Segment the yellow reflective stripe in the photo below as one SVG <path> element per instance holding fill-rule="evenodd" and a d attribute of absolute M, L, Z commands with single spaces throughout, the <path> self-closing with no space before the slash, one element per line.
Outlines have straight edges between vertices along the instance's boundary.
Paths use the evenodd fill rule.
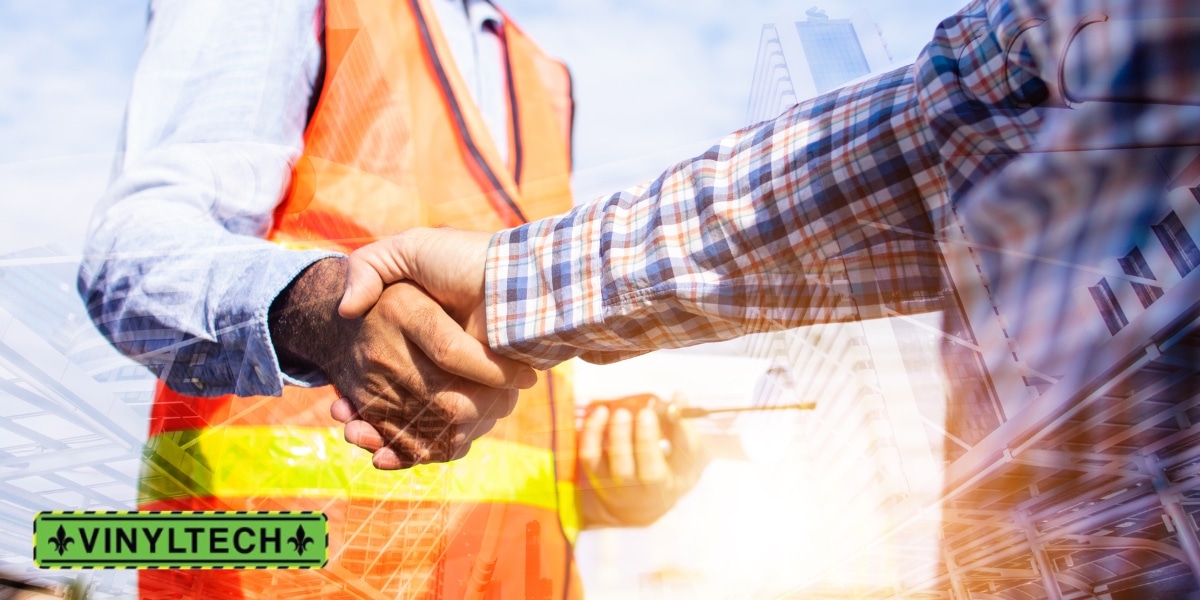
<path fill-rule="evenodd" d="M 562 495 L 564 529 L 579 531 L 574 486 L 567 481 L 554 486 L 554 459 L 553 452 L 505 440 L 477 439 L 466 457 L 448 464 L 422 465 L 400 471 L 381 471 L 373 468 L 366 452 L 342 440 L 340 429 L 281 426 L 228 426 L 201 430 L 187 430 L 160 434 L 148 440 L 144 458 L 145 467 L 139 497 L 140 502 L 193 496 L 311 498 L 357 498 L 401 501 L 514 503 L 553 510 L 560 508 L 555 491 Z"/>
<path fill-rule="evenodd" d="M 570 544 L 574 545 L 582 528 L 582 516 L 579 505 L 577 488 L 573 482 L 563 481 L 557 481 L 557 487 L 559 494 L 559 503 L 558 507 L 559 519 L 566 537 Z"/>

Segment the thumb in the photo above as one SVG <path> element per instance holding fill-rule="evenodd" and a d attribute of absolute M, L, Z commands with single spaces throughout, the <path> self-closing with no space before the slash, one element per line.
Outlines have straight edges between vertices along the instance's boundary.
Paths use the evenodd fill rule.
<path fill-rule="evenodd" d="M 346 287 L 338 309 L 339 314 L 345 318 L 357 318 L 366 313 L 379 299 L 385 285 L 407 278 L 400 257 L 398 238 L 393 237 L 375 242 L 362 247 L 350 254 L 348 264 Z"/>

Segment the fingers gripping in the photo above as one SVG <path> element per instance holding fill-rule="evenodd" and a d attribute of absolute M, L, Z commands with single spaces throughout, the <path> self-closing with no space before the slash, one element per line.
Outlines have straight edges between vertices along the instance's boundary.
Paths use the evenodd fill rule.
<path fill-rule="evenodd" d="M 472 441 L 493 427 L 496 420 L 509 414 L 515 407 L 517 390 L 536 384 L 536 372 L 524 365 L 500 356 L 467 332 L 420 286 L 412 281 L 389 282 L 407 278 L 399 238 L 391 238 L 363 248 L 350 258 L 347 293 L 340 308 L 365 315 L 356 333 L 355 351 L 335 383 L 346 398 L 331 405 L 331 415 L 344 424 L 347 441 L 374 453 L 375 467 L 391 469 L 408 467 L 419 463 L 451 460 L 464 454 Z"/>
<path fill-rule="evenodd" d="M 634 435 L 634 449 L 638 481 L 643 484 L 653 485 L 666 483 L 670 478 L 671 472 L 660 442 L 664 436 L 660 424 L 659 417 L 654 410 L 648 407 L 644 407 L 638 411 Z"/>
<path fill-rule="evenodd" d="M 501 356 L 493 351 L 485 344 L 469 334 L 429 297 L 412 284 L 398 284 L 412 288 L 405 298 L 404 307 L 397 324 L 405 338 L 412 340 L 433 363 L 447 372 L 490 387 L 527 389 L 537 383 L 537 373 L 528 366 Z"/>
<path fill-rule="evenodd" d="M 578 457 L 581 465 L 589 478 L 598 479 L 602 477 L 605 429 L 609 418 L 609 409 L 602 405 L 589 412 L 585 418 L 579 434 L 578 451 Z"/>
<path fill-rule="evenodd" d="M 385 285 L 407 278 L 402 256 L 403 238 L 398 236 L 378 241 L 360 248 L 352 253 L 349 258 L 346 288 L 338 309 L 339 314 L 345 318 L 356 318 L 365 314 L 379 299 Z"/>

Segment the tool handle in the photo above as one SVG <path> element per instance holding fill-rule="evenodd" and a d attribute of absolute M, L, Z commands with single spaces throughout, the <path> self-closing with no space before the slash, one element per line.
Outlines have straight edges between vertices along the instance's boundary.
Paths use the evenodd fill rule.
<path fill-rule="evenodd" d="M 733 407 L 710 408 L 692 407 L 678 407 L 672 404 L 668 408 L 668 414 L 680 419 L 695 418 L 700 418 L 723 413 L 758 412 L 781 410 L 812 410 L 816 408 L 816 403 L 810 402 L 778 405 L 764 405 Z"/>
<path fill-rule="evenodd" d="M 643 407 L 648 407 L 655 411 L 664 421 L 673 421 L 681 419 L 703 418 L 717 414 L 751 412 L 760 412 L 780 410 L 812 410 L 816 408 L 816 402 L 768 405 L 738 406 L 707 408 L 695 406 L 681 406 L 649 394 L 642 394 L 614 400 L 601 401 L 596 403 L 607 405 L 611 411 L 617 408 L 625 408 L 631 412 L 635 413 Z"/>

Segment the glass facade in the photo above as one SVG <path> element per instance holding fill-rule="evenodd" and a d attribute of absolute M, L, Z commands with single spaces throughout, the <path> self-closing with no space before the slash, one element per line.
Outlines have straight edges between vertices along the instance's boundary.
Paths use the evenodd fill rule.
<path fill-rule="evenodd" d="M 817 91 L 822 94 L 859 77 L 869 74 L 871 70 L 869 66 L 853 24 L 848 20 L 814 19 L 795 23 Z"/>

